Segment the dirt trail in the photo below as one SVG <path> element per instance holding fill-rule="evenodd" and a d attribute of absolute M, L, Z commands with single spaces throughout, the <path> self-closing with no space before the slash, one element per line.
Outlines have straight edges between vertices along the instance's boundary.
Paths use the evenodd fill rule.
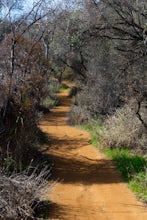
<path fill-rule="evenodd" d="M 51 200 L 53 203 L 51 211 L 51 218 L 49 219 L 55 220 L 59 219 L 64 220 L 147 220 L 147 210 L 142 203 L 138 201 L 133 194 L 127 187 L 113 165 L 112 162 L 105 158 L 105 156 L 96 150 L 90 143 L 90 138 L 88 133 L 69 126 L 67 124 L 67 115 L 69 111 L 71 103 L 67 96 L 67 90 L 59 95 L 61 100 L 61 105 L 52 110 L 50 114 L 45 116 L 40 125 L 43 131 L 47 132 L 52 139 L 51 147 L 47 151 L 48 156 L 54 161 L 53 178 L 61 180 L 52 192 L 50 196 Z"/>

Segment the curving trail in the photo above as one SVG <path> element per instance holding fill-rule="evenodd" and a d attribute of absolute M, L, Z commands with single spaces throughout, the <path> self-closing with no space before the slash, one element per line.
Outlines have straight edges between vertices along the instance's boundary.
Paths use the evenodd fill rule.
<path fill-rule="evenodd" d="M 88 133 L 69 126 L 67 124 L 67 117 L 71 104 L 71 100 L 67 97 L 68 91 L 65 91 L 59 95 L 61 100 L 61 105 L 52 110 L 50 114 L 46 115 L 41 122 L 40 126 L 43 131 L 48 133 L 52 140 L 51 145 L 46 151 L 47 154 L 54 163 L 53 174 L 53 179 L 59 179 L 59 182 L 49 196 L 52 202 L 52 205 L 50 213 L 50 219 L 55 220 L 133 220 L 147 220 L 147 208 L 140 202 L 136 199 L 132 192 L 128 189 L 126 184 L 122 180 L 119 173 L 116 170 L 111 161 L 107 159 L 104 155 L 96 150 L 90 143 L 90 137 Z"/>

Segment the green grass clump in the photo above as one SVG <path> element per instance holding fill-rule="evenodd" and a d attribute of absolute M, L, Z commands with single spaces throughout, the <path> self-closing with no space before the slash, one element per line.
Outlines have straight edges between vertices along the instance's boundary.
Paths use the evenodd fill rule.
<path fill-rule="evenodd" d="M 90 132 L 91 136 L 91 141 L 93 146 L 97 147 L 100 142 L 103 138 L 103 128 L 100 121 L 94 121 L 85 125 L 80 126 L 81 128 L 89 132 Z"/>
<path fill-rule="evenodd" d="M 107 148 L 109 149 L 105 149 L 104 151 L 109 158 L 113 159 L 119 171 L 121 172 L 122 176 L 126 182 L 128 182 L 130 189 L 141 199 L 146 202 L 147 202 L 147 171 L 146 173 L 147 159 L 142 156 L 132 154 L 130 150 L 126 149 L 113 149 Z"/>
<path fill-rule="evenodd" d="M 136 193 L 137 196 L 145 202 L 147 203 L 147 172 L 141 172 L 137 174 L 132 179 L 129 184 L 131 190 Z"/>
<path fill-rule="evenodd" d="M 147 163 L 145 159 L 145 158 L 141 157 L 143 156 L 133 155 L 131 154 L 130 150 L 126 149 L 106 149 L 104 150 L 106 154 L 106 155 L 115 161 L 115 163 L 117 167 L 120 171 L 125 180 L 127 181 L 131 180 L 134 175 L 134 174 L 139 173 L 145 170 L 145 167 Z"/>
<path fill-rule="evenodd" d="M 61 89 L 60 87 L 60 92 L 62 92 L 68 89 L 69 88 L 66 84 L 62 84 Z"/>

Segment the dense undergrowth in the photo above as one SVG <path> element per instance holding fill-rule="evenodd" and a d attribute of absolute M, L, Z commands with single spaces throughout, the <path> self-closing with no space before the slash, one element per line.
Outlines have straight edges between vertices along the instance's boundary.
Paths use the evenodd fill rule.
<path fill-rule="evenodd" d="M 49 185 L 49 182 L 51 174 L 51 163 L 46 156 L 41 153 L 42 146 L 49 144 L 49 137 L 39 129 L 36 122 L 32 126 L 31 122 L 26 121 L 28 122 L 28 127 L 26 127 L 26 124 L 21 124 L 21 135 L 18 140 L 16 135 L 16 140 L 20 145 L 20 149 L 24 147 L 25 143 L 25 149 L 19 153 L 16 147 L 18 157 L 20 158 L 16 160 L 16 156 L 12 150 L 16 146 L 10 146 L 9 152 L 4 156 L 0 151 L 0 219 L 4 220 L 13 219 L 24 219 L 28 220 L 39 219 L 47 219 L 49 215 L 49 211 L 50 203 L 45 195 L 50 193 L 55 183 Z M 67 88 L 66 86 L 58 82 L 58 80 L 54 80 L 54 82 L 50 88 L 48 95 L 42 102 L 39 107 L 35 110 L 37 115 L 37 123 L 44 114 L 49 113 L 50 109 L 55 106 L 59 104 L 59 102 L 55 95 L 55 93 L 59 92 Z M 13 119 L 14 124 L 13 126 L 17 125 L 17 120 Z M 15 138 L 12 136 L 12 140 Z M 22 140 L 20 143 L 20 137 Z"/>
<path fill-rule="evenodd" d="M 46 134 L 45 134 L 38 128 L 36 131 L 36 135 L 35 141 L 28 147 L 29 151 L 23 160 L 21 164 L 21 169 L 18 170 L 17 162 L 13 158 L 10 154 L 7 158 L 1 158 L 0 165 L 0 220 L 19 219 L 31 220 L 36 219 L 44 219 L 48 218 L 49 214 L 48 209 L 49 211 L 50 202 L 47 200 L 50 198 L 46 198 L 45 195 L 50 193 L 55 183 L 49 185 L 49 182 L 51 174 L 51 162 L 46 159 L 41 152 L 41 146 L 45 144 L 49 143 L 49 140 Z"/>
<path fill-rule="evenodd" d="M 113 160 L 125 181 L 127 182 L 130 188 L 139 198 L 145 202 L 147 202 L 147 132 L 145 124 L 146 122 L 147 109 L 146 108 L 146 99 L 144 99 L 143 105 L 140 105 L 140 112 L 138 115 L 138 104 L 136 100 L 132 98 L 126 101 L 123 105 L 116 108 L 115 111 L 110 113 L 108 109 L 107 114 L 101 114 L 99 111 L 99 99 L 95 99 L 97 98 L 97 92 L 94 97 L 93 87 L 91 93 L 91 87 L 86 88 L 90 94 L 85 94 L 85 85 L 83 88 L 81 85 L 81 90 L 73 98 L 73 105 L 70 112 L 69 117 L 69 122 L 74 125 L 78 125 L 79 127 L 83 128 L 88 131 L 91 135 L 91 141 L 94 146 L 105 152 L 108 157 Z M 94 109 L 98 111 L 98 114 L 93 114 Z M 89 107 L 91 103 L 96 108 Z M 97 91 L 98 87 L 94 90 Z"/>
<path fill-rule="evenodd" d="M 131 174 L 125 169 L 126 176 L 131 175 L 131 179 L 127 179 L 133 189 L 135 188 L 142 193 L 136 182 L 145 187 L 143 191 L 146 192 L 146 175 L 144 167 L 138 171 L 134 168 L 134 163 L 140 164 L 140 159 L 135 159 L 132 165 L 134 155 L 147 155 L 147 71 L 146 47 L 147 41 L 147 5 L 145 0 L 133 1 L 109 0 L 89 1 L 75 1 L 75 5 L 63 0 L 59 7 L 58 3 L 48 5 L 48 1 L 35 1 L 30 11 L 23 13 L 24 1 L 0 1 L 1 20 L 0 25 L 0 167 L 11 167 L 11 172 L 15 166 L 16 173 L 26 169 L 31 159 L 37 154 L 35 149 L 40 149 L 40 144 L 38 139 L 39 133 L 37 126 L 40 118 L 42 114 L 49 113 L 50 109 L 56 105 L 59 105 L 59 101 L 54 94 L 65 89 L 60 83 L 63 79 L 78 80 L 78 88 L 72 89 L 73 103 L 69 116 L 69 124 L 76 125 L 86 124 L 86 129 L 91 131 L 93 145 L 99 144 L 102 148 L 107 148 L 112 149 L 113 159 L 119 158 L 123 148 L 131 150 L 126 159 L 127 166 L 133 166 L 131 169 Z M 19 15 L 13 16 L 17 10 Z M 39 137 L 42 142 L 44 137 Z M 144 198 L 142 199 L 147 200 L 144 193 Z M 128 164 L 128 159 L 132 162 Z M 51 8 L 54 4 L 55 8 Z"/>

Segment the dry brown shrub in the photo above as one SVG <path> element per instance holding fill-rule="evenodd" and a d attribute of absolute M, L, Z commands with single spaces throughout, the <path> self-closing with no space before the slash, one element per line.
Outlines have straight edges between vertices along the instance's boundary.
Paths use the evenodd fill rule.
<path fill-rule="evenodd" d="M 4 158 L 9 155 L 12 155 L 13 158 L 17 163 L 21 171 L 21 165 L 28 156 L 29 152 L 29 148 L 35 140 L 36 136 L 35 130 L 38 122 L 38 117 L 37 113 L 38 107 L 41 103 L 47 96 L 49 92 L 48 84 L 49 76 L 48 63 L 44 55 L 43 49 L 41 43 L 37 41 L 30 40 L 26 37 L 16 34 L 8 34 L 1 44 L 0 51 L 0 95 L 0 138 L 1 152 Z M 12 49 L 12 45 L 14 46 L 13 51 Z M 12 51 L 14 57 L 12 58 Z"/>
<path fill-rule="evenodd" d="M 87 111 L 82 108 L 79 106 L 73 105 L 70 112 L 69 113 L 68 118 L 69 118 L 68 120 L 69 124 L 74 125 L 79 125 L 87 123 L 90 119 L 90 117 Z"/>
<path fill-rule="evenodd" d="M 120 147 L 118 148 L 124 147 L 134 149 L 138 151 L 140 151 L 147 152 L 147 141 L 146 136 L 147 134 L 146 130 L 141 122 L 138 118 L 136 114 L 136 107 L 134 102 L 130 102 L 130 104 L 126 104 L 125 106 L 121 108 L 116 110 L 115 114 L 113 116 L 109 116 L 105 122 L 105 136 L 104 145 L 108 147 Z M 141 113 L 143 118 L 143 114 L 145 117 L 146 112 L 145 108 L 144 108 Z"/>
<path fill-rule="evenodd" d="M 39 203 L 43 198 L 44 193 L 50 191 L 53 186 L 49 186 L 48 182 L 48 178 L 50 175 L 50 171 L 47 167 L 43 169 L 38 173 L 38 172 L 37 168 L 32 171 L 32 167 L 30 166 L 26 171 L 19 173 L 14 173 L 10 175 L 7 174 L 5 170 L 0 169 L 0 219 L 5 220 L 10 219 L 14 219 L 18 220 L 23 219 L 35 219 L 34 216 L 34 210 Z"/>

